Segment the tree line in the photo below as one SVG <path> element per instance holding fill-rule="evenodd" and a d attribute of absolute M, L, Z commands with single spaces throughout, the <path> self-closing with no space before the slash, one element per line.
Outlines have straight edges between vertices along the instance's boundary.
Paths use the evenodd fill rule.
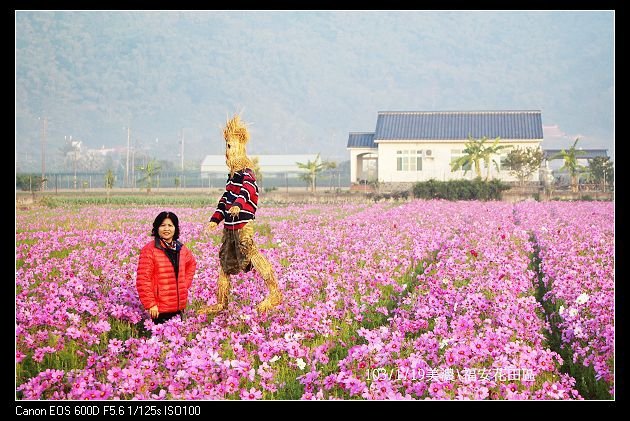
<path fill-rule="evenodd" d="M 500 137 L 496 137 L 491 144 L 486 136 L 476 140 L 469 135 L 462 156 L 454 160 L 451 164 L 452 171 L 464 169 L 464 174 L 472 168 L 478 178 L 482 177 L 480 164 L 483 162 L 487 171 L 485 179 L 487 181 L 490 175 L 491 162 L 499 172 L 499 164 L 518 180 L 521 185 L 532 175 L 540 170 L 544 157 L 542 150 L 538 147 L 514 147 L 510 145 L 499 145 Z M 588 160 L 589 166 L 580 165 L 578 160 L 587 152 L 577 149 L 578 138 L 576 138 L 572 146 L 568 149 L 564 149 L 548 158 L 548 160 L 563 159 L 563 165 L 559 170 L 568 172 L 571 179 L 571 190 L 577 193 L 580 180 L 597 184 L 605 189 L 606 185 L 612 185 L 614 180 L 614 169 L 613 164 L 609 157 L 596 157 Z M 497 162 L 495 157 L 502 149 L 510 149 L 502 163 Z"/>

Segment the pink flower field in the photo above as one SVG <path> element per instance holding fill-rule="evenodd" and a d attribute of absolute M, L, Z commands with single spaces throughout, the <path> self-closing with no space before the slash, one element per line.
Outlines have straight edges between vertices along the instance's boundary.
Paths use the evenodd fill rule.
<path fill-rule="evenodd" d="M 267 293 L 262 277 L 254 271 L 233 276 L 229 308 L 216 316 L 196 315 L 196 309 L 215 302 L 221 229 L 208 236 L 202 230 L 214 208 L 110 207 L 65 207 L 16 210 L 15 359 L 16 399 L 93 400 L 260 400 L 392 400 L 556 400 L 615 399 L 614 202 L 474 202 L 410 201 L 356 205 L 260 206 L 255 224 L 255 241 L 273 266 L 286 297 L 282 306 L 260 316 L 254 307 Z M 186 312 L 161 325 L 153 325 L 137 298 L 135 279 L 140 248 L 148 241 L 152 220 L 161 210 L 173 210 L 180 219 L 181 239 L 192 251 L 198 262 Z"/>

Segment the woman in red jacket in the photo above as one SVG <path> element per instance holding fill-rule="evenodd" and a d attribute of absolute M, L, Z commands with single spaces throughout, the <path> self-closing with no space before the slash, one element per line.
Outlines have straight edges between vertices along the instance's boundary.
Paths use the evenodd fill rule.
<path fill-rule="evenodd" d="M 154 221 L 151 236 L 156 237 L 142 248 L 138 264 L 136 286 L 141 302 L 155 323 L 162 323 L 180 313 L 187 306 L 188 293 L 196 268 L 196 261 L 191 251 L 178 240 L 180 234 L 178 217 L 172 212 L 160 212 Z"/>

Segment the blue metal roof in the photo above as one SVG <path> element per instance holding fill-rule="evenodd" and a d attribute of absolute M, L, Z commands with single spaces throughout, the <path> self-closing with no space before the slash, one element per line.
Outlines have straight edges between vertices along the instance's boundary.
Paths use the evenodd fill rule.
<path fill-rule="evenodd" d="M 347 148 L 372 148 L 376 149 L 377 145 L 374 142 L 374 132 L 367 133 L 369 132 L 351 132 L 348 139 Z"/>
<path fill-rule="evenodd" d="M 475 140 L 484 137 L 491 139 L 498 137 L 502 139 L 543 139 L 541 112 L 536 110 L 528 111 L 446 111 L 434 112 L 430 111 L 422 112 L 379 112 L 374 137 L 374 141 L 403 140 L 467 140 L 470 134 Z"/>
<path fill-rule="evenodd" d="M 596 157 L 608 157 L 607 149 L 579 149 L 577 150 L 583 152 L 576 155 L 576 159 L 592 159 Z M 543 157 L 548 160 L 553 156 L 560 153 L 563 150 L 559 149 L 544 149 L 543 152 Z M 556 159 L 563 159 L 561 158 L 553 158 Z M 571 148 L 568 148 L 564 150 L 567 150 Z"/>

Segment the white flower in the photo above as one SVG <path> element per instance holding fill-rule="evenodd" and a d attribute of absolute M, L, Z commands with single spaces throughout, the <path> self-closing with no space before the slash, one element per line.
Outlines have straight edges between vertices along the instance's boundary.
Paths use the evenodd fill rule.
<path fill-rule="evenodd" d="M 564 313 L 565 309 L 563 305 L 561 305 L 559 309 L 559 314 L 562 315 Z"/>
<path fill-rule="evenodd" d="M 577 309 L 573 308 L 572 307 L 569 311 L 569 315 L 572 317 L 573 317 L 577 316 L 578 312 Z"/>
<path fill-rule="evenodd" d="M 275 356 L 270 359 L 270 363 L 272 363 L 280 359 L 281 358 L 277 355 L 273 355 Z"/>
<path fill-rule="evenodd" d="M 306 366 L 306 364 L 302 358 L 298 358 L 296 361 L 297 364 L 300 369 L 300 370 L 304 370 L 304 369 Z"/>
<path fill-rule="evenodd" d="M 402 285 L 402 290 L 405 290 L 407 288 L 407 284 L 406 283 Z"/>
<path fill-rule="evenodd" d="M 287 342 L 298 341 L 301 339 L 302 339 L 303 335 L 299 332 L 294 333 L 288 332 L 286 332 L 284 336 L 284 338 Z"/>
<path fill-rule="evenodd" d="M 582 333 L 582 330 L 580 326 L 576 326 L 574 330 L 574 334 L 576 337 L 580 337 Z"/>
<path fill-rule="evenodd" d="M 576 302 L 578 305 L 586 303 L 589 299 L 589 295 L 585 293 L 582 293 L 581 295 L 577 297 Z"/>
<path fill-rule="evenodd" d="M 439 347 L 440 349 L 444 348 L 447 344 L 448 346 L 449 341 L 448 339 L 444 339 L 440 342 Z"/>

